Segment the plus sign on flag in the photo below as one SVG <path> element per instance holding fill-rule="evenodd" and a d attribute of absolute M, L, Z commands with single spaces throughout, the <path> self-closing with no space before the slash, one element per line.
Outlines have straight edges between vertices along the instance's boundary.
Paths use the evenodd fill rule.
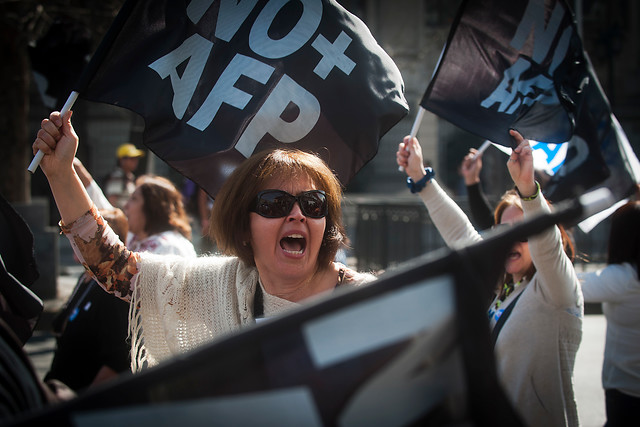
<path fill-rule="evenodd" d="M 364 24 L 334 1 L 318 0 L 289 1 L 227 0 L 197 0 L 189 1 L 143 0 L 127 1 L 75 90 L 84 98 L 125 107 L 141 115 L 145 120 L 144 143 L 157 155 L 214 196 L 231 171 L 254 152 L 278 146 L 297 148 L 317 153 L 329 164 L 344 184 L 377 153 L 379 139 L 408 112 L 402 79 L 395 64 L 377 43 Z"/>

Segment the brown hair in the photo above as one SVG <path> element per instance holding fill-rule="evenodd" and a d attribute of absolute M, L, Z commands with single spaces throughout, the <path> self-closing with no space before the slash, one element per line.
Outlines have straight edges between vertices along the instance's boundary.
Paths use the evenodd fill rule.
<path fill-rule="evenodd" d="M 495 208 L 494 213 L 494 224 L 500 224 L 503 213 L 508 207 L 513 206 L 523 211 L 522 201 L 515 189 L 506 191 Z M 561 236 L 563 248 L 570 260 L 573 261 L 575 254 L 575 248 L 568 234 L 565 229 L 561 224 L 557 224 Z M 525 275 L 529 280 L 535 274 L 536 268 L 533 262 Z M 504 281 L 509 282 L 513 280 L 510 274 L 505 273 Z M 549 201 L 546 202 L 551 205 Z"/>
<path fill-rule="evenodd" d="M 631 264 L 637 269 L 640 267 L 640 202 L 636 201 L 632 201 L 625 204 L 616 210 L 611 217 L 611 225 L 608 244 L 608 264 L 617 264 L 627 262 Z"/>
<path fill-rule="evenodd" d="M 143 199 L 143 212 L 145 216 L 145 232 L 150 235 L 172 230 L 176 231 L 183 235 L 186 239 L 191 239 L 191 228 L 182 199 L 182 195 L 176 188 L 171 181 L 163 177 L 152 175 L 143 175 L 136 180 L 136 184 L 139 189 Z"/>
<path fill-rule="evenodd" d="M 325 191 L 328 203 L 328 211 L 324 236 L 318 257 L 318 266 L 327 264 L 334 259 L 338 249 L 348 241 L 342 221 L 341 203 L 342 199 L 342 189 L 339 181 L 323 160 L 316 155 L 295 149 L 276 149 L 255 154 L 241 164 L 224 183 L 215 200 L 210 220 L 210 237 L 215 240 L 219 249 L 225 254 L 236 256 L 249 265 L 255 265 L 253 250 L 246 242 L 250 234 L 250 212 L 258 192 L 266 189 L 267 182 L 273 179 L 293 180 L 308 178 L 313 182 L 317 189 Z"/>

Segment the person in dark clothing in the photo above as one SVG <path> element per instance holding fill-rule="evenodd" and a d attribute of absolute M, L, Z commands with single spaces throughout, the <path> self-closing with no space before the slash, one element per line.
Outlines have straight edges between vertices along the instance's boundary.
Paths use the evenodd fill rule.
<path fill-rule="evenodd" d="M 56 379 L 77 392 L 116 376 L 124 372 L 130 372 L 128 332 L 128 320 L 129 304 L 104 292 L 86 271 L 80 278 L 69 300 L 54 320 L 53 325 L 54 333 L 58 334 L 56 351 L 49 371 L 45 377 L 45 382 Z M 128 225 L 124 214 L 120 209 L 100 212 L 122 240 L 126 240 Z"/>
<path fill-rule="evenodd" d="M 481 187 L 480 178 L 480 172 L 482 168 L 482 153 L 478 153 L 477 149 L 471 148 L 469 153 L 465 156 L 461 164 L 460 170 L 463 176 L 466 187 L 472 223 L 480 230 L 486 230 L 491 228 L 494 224 L 494 219 L 493 210 Z"/>
<path fill-rule="evenodd" d="M 30 338 L 43 310 L 43 301 L 29 289 L 39 276 L 34 255 L 33 242 L 33 235 L 27 224 L 9 202 L 0 193 L 0 425 L 15 415 L 42 408 L 49 404 L 72 398 L 73 394 L 65 385 L 55 381 L 46 385 L 40 379 L 23 347 Z"/>

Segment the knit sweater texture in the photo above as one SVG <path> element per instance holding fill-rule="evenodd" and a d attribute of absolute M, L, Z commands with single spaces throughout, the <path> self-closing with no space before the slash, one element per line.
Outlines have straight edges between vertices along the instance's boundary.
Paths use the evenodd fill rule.
<path fill-rule="evenodd" d="M 235 257 L 207 256 L 194 259 L 140 253 L 139 269 L 132 306 L 139 304 L 140 309 L 132 313 L 130 323 L 132 329 L 133 370 L 139 370 L 145 361 L 151 366 L 178 354 L 192 350 L 219 337 L 255 323 L 253 311 L 254 296 L 259 282 L 258 270 L 253 266 L 248 266 Z M 264 293 L 264 311 L 266 315 L 277 314 L 300 305 L 295 303 Z M 344 282 L 343 286 L 358 286 L 376 279 L 373 275 L 353 272 L 352 277 Z"/>
<path fill-rule="evenodd" d="M 260 283 L 258 271 L 255 266 L 248 266 L 235 257 L 217 256 L 187 257 L 175 255 L 163 255 L 146 252 L 133 252 L 127 249 L 94 207 L 70 224 L 60 224 L 80 262 L 106 291 L 130 302 L 129 323 L 132 348 L 131 358 L 133 371 L 139 371 L 145 364 L 152 366 L 175 355 L 193 350 L 197 347 L 254 322 L 253 304 L 256 288 Z M 263 286 L 263 314 L 269 318 L 301 305 L 266 293 Z M 377 279 L 373 274 L 357 272 L 344 267 L 345 274 L 339 283 L 340 287 L 356 287 Z M 306 300 L 326 294 L 322 293 Z"/>

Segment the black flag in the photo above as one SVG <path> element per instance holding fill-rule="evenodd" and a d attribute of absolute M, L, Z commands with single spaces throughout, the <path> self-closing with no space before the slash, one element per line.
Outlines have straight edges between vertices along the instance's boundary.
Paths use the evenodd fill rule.
<path fill-rule="evenodd" d="M 581 194 L 586 190 L 606 185 L 618 201 L 633 191 L 640 175 L 637 159 L 613 114 L 582 45 L 570 10 L 564 0 L 542 1 L 477 0 L 463 2 L 440 61 L 421 103 L 424 108 L 460 127 L 496 143 L 510 147 L 513 143 L 507 130 L 517 129 L 525 138 L 545 143 L 569 143 L 566 160 L 543 191 L 549 200 L 556 201 Z"/>
<path fill-rule="evenodd" d="M 344 185 L 377 153 L 379 139 L 407 113 L 402 78 L 395 64 L 377 43 L 364 24 L 333 0 L 307 0 L 298 2 L 268 1 L 195 0 L 191 1 L 143 0 L 127 1 L 76 90 L 84 98 L 125 107 L 145 118 L 144 143 L 157 155 L 214 196 L 224 180 L 236 166 L 255 151 L 276 146 L 297 148 L 317 153 L 331 166 Z"/>

